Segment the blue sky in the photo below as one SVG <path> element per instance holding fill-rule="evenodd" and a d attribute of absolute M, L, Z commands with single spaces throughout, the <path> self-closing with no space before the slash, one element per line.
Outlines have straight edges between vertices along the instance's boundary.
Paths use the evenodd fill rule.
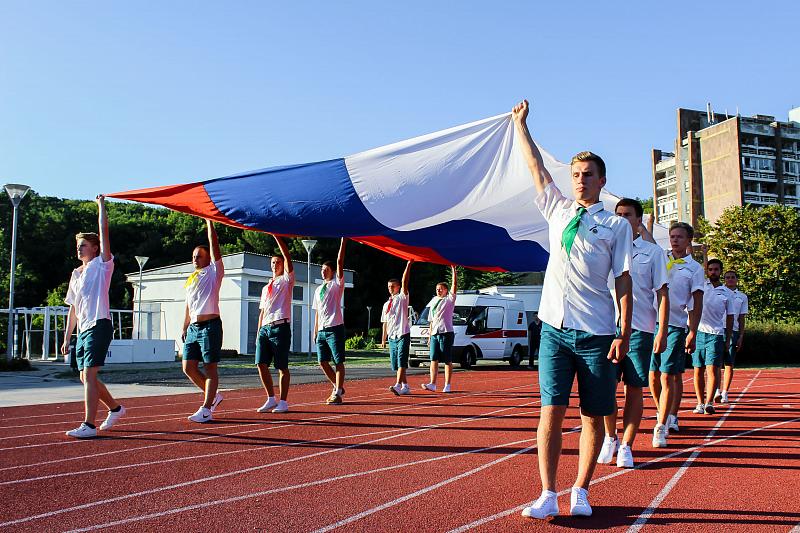
<path fill-rule="evenodd" d="M 610 190 L 623 195 L 651 196 L 650 149 L 672 147 L 677 107 L 704 109 L 709 100 L 717 112 L 771 114 L 784 121 L 791 106 L 800 106 L 799 2 L 610 2 L 251 2 L 171 1 L 162 2 L 0 1 L 0 181 L 29 183 L 41 194 L 72 198 L 93 198 L 94 194 L 218 177 L 251 169 L 334 158 L 504 112 L 524 96 L 533 102 L 531 130 L 542 146 L 563 161 L 579 150 L 591 149 L 607 159 Z"/>

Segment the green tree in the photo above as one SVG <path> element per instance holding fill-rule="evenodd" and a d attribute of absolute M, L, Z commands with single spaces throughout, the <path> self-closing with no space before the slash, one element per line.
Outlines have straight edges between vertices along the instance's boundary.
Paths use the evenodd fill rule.
<path fill-rule="evenodd" d="M 728 207 L 714 225 L 702 219 L 698 222 L 698 230 L 703 235 L 697 239 L 709 247 L 709 254 L 723 260 L 725 270 L 734 270 L 738 273 L 740 289 L 748 295 L 751 315 L 756 319 L 795 323 L 800 322 L 800 249 L 797 242 L 800 238 L 800 216 L 797 210 L 790 207 L 774 205 L 762 208 L 744 207 Z"/>

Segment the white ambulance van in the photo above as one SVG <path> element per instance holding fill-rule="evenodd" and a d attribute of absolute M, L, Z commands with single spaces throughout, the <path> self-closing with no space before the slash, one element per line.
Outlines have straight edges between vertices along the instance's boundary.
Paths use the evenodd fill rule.
<path fill-rule="evenodd" d="M 512 367 L 518 367 L 528 352 L 527 320 L 523 300 L 500 295 L 488 294 L 481 294 L 476 291 L 458 291 L 453 317 L 454 334 L 453 363 L 460 363 L 462 368 L 469 368 L 476 364 L 478 360 L 501 360 L 508 361 Z M 428 318 L 431 306 L 436 301 L 435 296 L 422 311 L 411 327 L 410 366 L 417 367 L 423 362 L 429 362 L 429 323 Z"/>

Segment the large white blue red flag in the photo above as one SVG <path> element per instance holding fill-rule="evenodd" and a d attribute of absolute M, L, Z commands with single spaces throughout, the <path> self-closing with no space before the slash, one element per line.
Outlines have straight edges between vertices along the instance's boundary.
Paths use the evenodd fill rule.
<path fill-rule="evenodd" d="M 443 264 L 456 264 L 483 270 L 519 272 L 545 270 L 549 249 L 546 223 L 534 203 L 536 192 L 523 157 L 510 114 L 505 114 L 384 146 L 335 160 L 263 169 L 207 181 L 108 194 L 112 197 L 160 205 L 237 227 L 291 236 L 347 237 L 403 258 Z M 542 150 L 545 164 L 564 195 L 571 196 L 570 168 Z M 601 199 L 612 212 L 618 198 L 604 191 Z"/>

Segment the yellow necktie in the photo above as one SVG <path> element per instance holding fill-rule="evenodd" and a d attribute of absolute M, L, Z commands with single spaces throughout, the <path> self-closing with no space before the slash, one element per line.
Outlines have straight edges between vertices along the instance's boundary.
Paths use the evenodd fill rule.
<path fill-rule="evenodd" d="M 667 270 L 669 271 L 673 268 L 674 264 L 685 264 L 686 262 L 685 260 L 681 258 L 676 259 L 672 258 L 671 257 L 668 261 L 667 266 Z"/>
<path fill-rule="evenodd" d="M 200 270 L 195 270 L 187 279 L 184 285 L 184 288 L 187 288 L 194 284 L 198 283 L 199 274 Z"/>

